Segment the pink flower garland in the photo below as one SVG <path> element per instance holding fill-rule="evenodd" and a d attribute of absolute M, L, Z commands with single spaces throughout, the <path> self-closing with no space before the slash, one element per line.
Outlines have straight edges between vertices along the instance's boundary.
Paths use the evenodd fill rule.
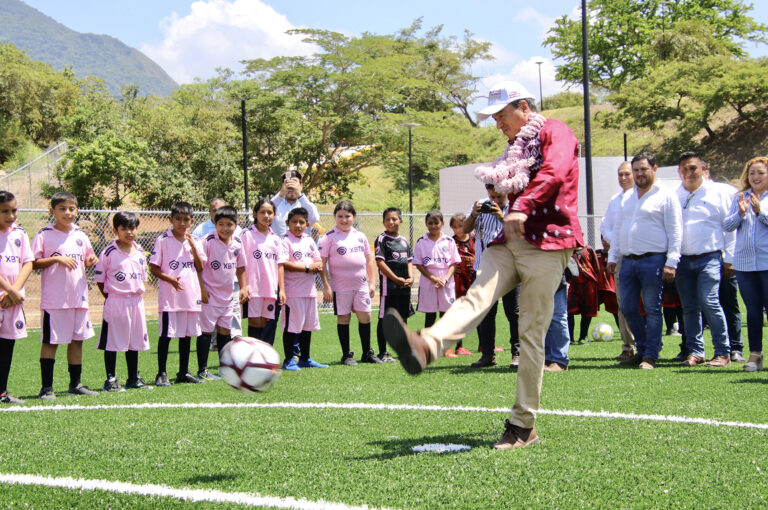
<path fill-rule="evenodd" d="M 533 138 L 537 137 L 546 120 L 545 116 L 531 111 L 527 122 L 516 136 L 514 143 L 508 145 L 506 151 L 489 166 L 476 167 L 475 176 L 485 184 L 493 184 L 496 191 L 503 194 L 519 193 L 527 187 L 530 177 L 530 167 L 536 162 L 534 157 L 524 158 L 524 152 L 525 148 Z"/>

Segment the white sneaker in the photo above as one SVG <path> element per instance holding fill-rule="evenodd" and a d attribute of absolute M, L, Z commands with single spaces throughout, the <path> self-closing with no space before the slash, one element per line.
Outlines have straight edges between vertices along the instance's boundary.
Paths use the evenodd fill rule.
<path fill-rule="evenodd" d="M 751 352 L 750 354 L 749 361 L 743 365 L 744 371 L 748 372 L 752 372 L 761 371 L 763 368 L 763 354 L 761 353 Z"/>

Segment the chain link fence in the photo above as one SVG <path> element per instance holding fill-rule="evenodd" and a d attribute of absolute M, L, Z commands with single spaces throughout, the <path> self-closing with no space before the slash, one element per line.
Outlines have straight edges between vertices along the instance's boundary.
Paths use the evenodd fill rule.
<path fill-rule="evenodd" d="M 78 224 L 88 236 L 97 255 L 115 239 L 111 221 L 114 210 L 80 210 Z M 140 220 L 136 241 L 148 255 L 152 250 L 156 238 L 170 227 L 169 211 L 135 210 Z M 25 310 L 29 327 L 40 327 L 40 297 L 41 293 L 40 272 L 34 270 L 25 287 L 26 291 Z M 25 229 L 31 241 L 36 232 L 53 221 L 47 209 L 20 209 L 17 223 Z M 425 213 L 415 213 L 411 216 L 405 213 L 399 233 L 411 241 L 411 246 L 427 232 L 424 219 Z M 372 246 L 376 238 L 383 230 L 382 217 L 380 213 L 358 213 L 355 227 L 366 235 Z M 100 324 L 104 300 L 92 278 L 93 268 L 88 268 L 91 321 Z M 148 318 L 157 318 L 157 279 L 150 274 L 146 287 L 145 304 Z M 600 223 L 601 217 L 589 217 L 579 217 L 586 240 L 595 238 L 594 234 Z M 320 223 L 313 225 L 313 236 L 317 238 L 335 225 L 332 213 L 321 213 Z M 331 312 L 332 304 L 322 302 L 322 285 L 318 275 L 316 284 L 318 289 L 318 302 L 322 311 Z M 193 217 L 195 226 L 209 219 L 208 212 L 196 212 Z M 242 227 L 250 226 L 251 222 L 246 213 L 241 213 L 239 222 Z M 373 299 L 374 304 L 378 304 L 378 296 Z M 447 224 L 449 220 L 448 215 L 445 219 Z M 446 228 L 446 233 L 450 233 L 450 229 Z"/>
<path fill-rule="evenodd" d="M 18 206 L 30 208 L 43 207 L 47 204 L 48 199 L 40 195 L 40 182 L 51 184 L 55 174 L 56 165 L 68 150 L 67 145 L 64 141 L 50 148 L 34 159 L 7 174 L 0 176 L 0 190 L 11 190 L 16 197 Z"/>

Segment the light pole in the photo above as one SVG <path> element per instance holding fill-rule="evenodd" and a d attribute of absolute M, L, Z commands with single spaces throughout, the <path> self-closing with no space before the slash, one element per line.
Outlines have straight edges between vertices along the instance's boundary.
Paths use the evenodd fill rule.
<path fill-rule="evenodd" d="M 541 60 L 534 62 L 537 64 L 538 68 L 539 81 L 540 97 L 540 110 L 544 111 L 543 98 L 542 86 L 541 65 L 545 62 L 542 60 Z"/>
<path fill-rule="evenodd" d="M 413 248 L 413 188 L 412 165 L 412 129 L 421 125 L 417 123 L 401 123 L 400 125 L 408 128 L 409 139 L 408 152 L 409 157 L 408 168 L 409 205 L 409 241 L 412 250 Z"/>

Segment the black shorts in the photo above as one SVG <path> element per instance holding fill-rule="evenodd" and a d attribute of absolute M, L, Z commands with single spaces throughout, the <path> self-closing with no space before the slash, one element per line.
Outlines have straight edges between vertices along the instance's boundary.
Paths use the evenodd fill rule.
<path fill-rule="evenodd" d="M 409 295 L 380 296 L 380 303 L 379 318 L 382 318 L 387 308 L 395 308 L 400 314 L 402 318 L 406 320 L 415 313 L 412 305 L 410 293 Z"/>

